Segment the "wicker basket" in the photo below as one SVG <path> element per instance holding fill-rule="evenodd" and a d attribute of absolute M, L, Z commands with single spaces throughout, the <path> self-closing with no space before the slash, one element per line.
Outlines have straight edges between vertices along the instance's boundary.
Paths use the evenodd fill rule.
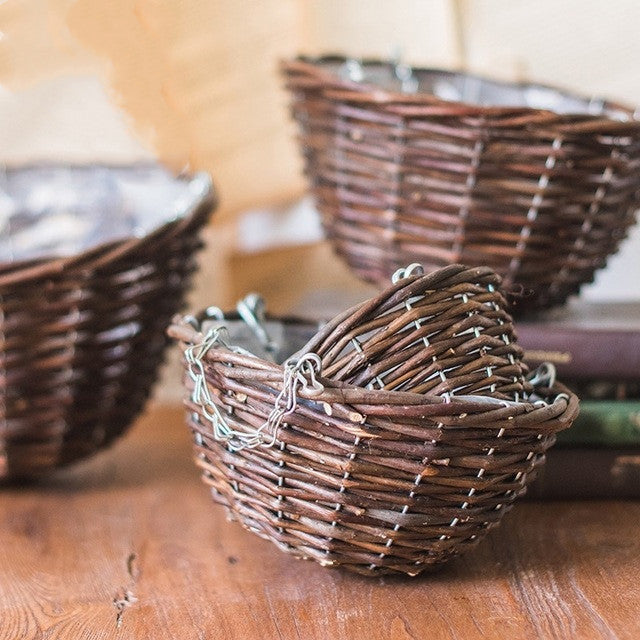
<path fill-rule="evenodd" d="M 487 268 L 470 269 L 455 265 L 427 275 L 406 274 L 377 297 L 352 308 L 319 329 L 316 323 L 291 319 L 264 318 L 252 299 L 241 302 L 238 314 L 223 315 L 213 307 L 198 317 L 176 318 L 168 333 L 179 340 L 184 351 L 188 422 L 195 438 L 196 461 L 217 502 L 244 526 L 296 556 L 366 574 L 397 573 L 415 575 L 477 543 L 522 494 L 559 430 L 570 426 L 577 412 L 577 397 L 545 374 L 528 381 L 504 298 L 497 289 L 499 279 Z"/>
<path fill-rule="evenodd" d="M 207 220 L 215 202 L 210 181 L 205 175 L 175 179 L 158 167 L 33 167 L 8 170 L 0 179 L 1 204 L 11 201 L 10 192 L 15 189 L 14 211 L 4 219 L 0 213 L 0 431 L 0 478 L 18 478 L 38 475 L 50 469 L 84 458 L 111 443 L 141 410 L 153 384 L 166 345 L 165 328 L 180 306 L 196 265 L 193 254 L 200 246 L 198 231 Z M 116 226 L 116 194 L 118 211 L 127 213 L 128 237 L 119 236 L 125 227 Z M 156 199 L 161 223 L 148 230 L 143 226 L 151 219 Z M 44 258 L 56 249 L 48 241 L 57 234 L 61 243 L 57 257 Z M 69 240 L 85 228 L 90 229 L 84 236 Z M 78 208 L 70 220 L 70 201 Z M 35 237 L 40 237 L 41 246 L 34 246 Z M 74 253 L 74 242 L 83 249 Z"/>
<path fill-rule="evenodd" d="M 635 219 L 640 185 L 640 122 L 631 110 L 617 104 L 580 99 L 544 86 L 503 84 L 468 75 L 435 70 L 422 70 L 381 62 L 358 62 L 335 57 L 286 61 L 282 69 L 293 98 L 292 109 L 299 126 L 307 172 L 326 233 L 340 256 L 364 279 L 381 285 L 398 268 L 416 260 L 431 268 L 457 262 L 490 266 L 503 277 L 505 290 L 520 292 L 511 311 L 555 305 L 579 290 L 617 249 Z"/>

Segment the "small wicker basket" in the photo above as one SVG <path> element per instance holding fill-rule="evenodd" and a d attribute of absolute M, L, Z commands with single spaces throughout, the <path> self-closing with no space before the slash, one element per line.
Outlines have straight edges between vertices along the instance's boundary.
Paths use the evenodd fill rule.
<path fill-rule="evenodd" d="M 88 456 L 112 442 L 127 427 L 142 408 L 156 377 L 166 344 L 165 327 L 182 305 L 195 265 L 194 254 L 201 244 L 197 234 L 213 210 L 214 197 L 210 179 L 204 174 L 176 179 L 158 167 L 52 167 L 9 168 L 0 178 L 1 204 L 13 203 L 6 218 L 0 213 L 0 432 L 0 478 L 20 478 L 37 475 Z M 118 211 L 123 216 L 120 228 L 116 222 Z"/>
<path fill-rule="evenodd" d="M 477 543 L 522 494 L 559 430 L 570 426 L 577 412 L 577 397 L 551 379 L 550 371 L 527 379 L 497 276 L 487 268 L 470 269 L 455 265 L 427 275 L 406 273 L 377 297 L 348 310 L 325 325 L 293 319 L 265 318 L 254 297 L 244 300 L 235 314 L 224 315 L 215 307 L 196 317 L 176 318 L 168 333 L 180 341 L 184 354 L 188 422 L 195 439 L 196 462 L 206 483 L 212 487 L 214 500 L 228 508 L 231 517 L 293 555 L 365 574 L 397 573 L 415 575 Z"/>
<path fill-rule="evenodd" d="M 523 292 L 512 300 L 512 312 L 559 304 L 593 278 L 595 271 L 604 266 L 634 222 L 640 194 L 640 119 L 627 107 L 599 100 L 584 100 L 544 86 L 499 83 L 460 73 L 419 69 L 382 62 L 360 62 L 337 57 L 286 61 L 281 68 L 292 96 L 292 110 L 301 130 L 300 141 L 311 186 L 326 232 L 338 253 L 363 278 L 382 285 L 397 268 L 417 260 L 430 269 L 456 262 L 490 266 L 503 277 L 505 290 Z"/>

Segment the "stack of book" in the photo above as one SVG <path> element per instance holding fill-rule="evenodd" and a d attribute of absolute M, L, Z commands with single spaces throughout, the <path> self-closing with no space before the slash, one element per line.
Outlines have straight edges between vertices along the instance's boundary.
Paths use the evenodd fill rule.
<path fill-rule="evenodd" d="M 558 435 L 556 446 L 547 453 L 547 462 L 528 493 L 534 498 L 640 498 L 640 302 L 607 304 L 579 301 L 564 308 L 521 321 L 517 324 L 519 341 L 525 352 L 525 358 L 532 368 L 545 361 L 555 364 L 559 379 L 579 395 L 581 402 L 580 414 L 573 426 Z"/>

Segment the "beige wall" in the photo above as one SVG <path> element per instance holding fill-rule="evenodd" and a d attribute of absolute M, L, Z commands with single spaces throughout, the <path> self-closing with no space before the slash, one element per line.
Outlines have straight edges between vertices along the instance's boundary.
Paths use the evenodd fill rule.
<path fill-rule="evenodd" d="M 17 162 L 26 159 L 69 159 L 138 158 L 146 148 L 178 171 L 186 166 L 211 172 L 215 177 L 224 201 L 219 214 L 222 218 L 257 202 L 276 202 L 300 193 L 303 187 L 298 158 L 286 114 L 286 103 L 277 74 L 277 59 L 298 52 L 302 35 L 300 3 L 296 0 L 186 0 L 180 3 L 169 0 L 131 2 L 127 0 L 9 0 L 0 3 L 0 84 L 19 93 L 0 93 L 0 161 Z M 95 91 L 95 82 L 102 84 L 103 91 Z M 92 131 L 91 144 L 87 144 L 87 131 Z M 127 116 L 113 113 L 120 107 Z"/>
<path fill-rule="evenodd" d="M 557 84 L 587 95 L 609 96 L 640 105 L 640 41 L 638 34 L 640 27 L 640 4 L 634 0 L 616 0 L 608 2 L 601 0 L 460 0 L 466 63 L 472 69 L 510 79 L 524 79 Z"/>
<path fill-rule="evenodd" d="M 316 54 L 330 52 L 336 52 L 357 57 L 391 57 L 401 54 L 403 60 L 410 63 L 449 66 L 461 66 L 463 62 L 459 34 L 459 27 L 454 3 L 448 0 L 343 0 L 309 0 L 302 2 L 305 28 L 304 51 Z"/>

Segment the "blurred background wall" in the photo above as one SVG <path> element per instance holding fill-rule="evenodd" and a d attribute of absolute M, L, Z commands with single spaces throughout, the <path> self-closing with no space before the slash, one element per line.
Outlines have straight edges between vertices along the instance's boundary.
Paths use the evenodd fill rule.
<path fill-rule="evenodd" d="M 309 294 L 310 283 L 352 289 L 355 295 L 364 288 L 333 257 L 323 242 L 309 202 L 291 206 L 305 193 L 300 164 L 277 68 L 278 59 L 298 53 L 339 52 L 361 57 L 400 56 L 413 64 L 465 69 L 505 79 L 538 81 L 562 86 L 582 94 L 603 96 L 640 105 L 640 4 L 634 0 L 562 0 L 394 0 L 181 0 L 6 0 L 0 3 L 0 162 L 15 163 L 51 160 L 125 162 L 160 158 L 177 170 L 186 166 L 211 171 L 222 201 L 209 233 L 210 250 L 203 255 L 204 266 L 192 304 L 227 304 L 248 289 L 260 289 L 278 310 L 294 307 Z M 584 292 L 585 297 L 603 300 L 640 298 L 640 231 L 637 227 L 608 266 Z"/>

